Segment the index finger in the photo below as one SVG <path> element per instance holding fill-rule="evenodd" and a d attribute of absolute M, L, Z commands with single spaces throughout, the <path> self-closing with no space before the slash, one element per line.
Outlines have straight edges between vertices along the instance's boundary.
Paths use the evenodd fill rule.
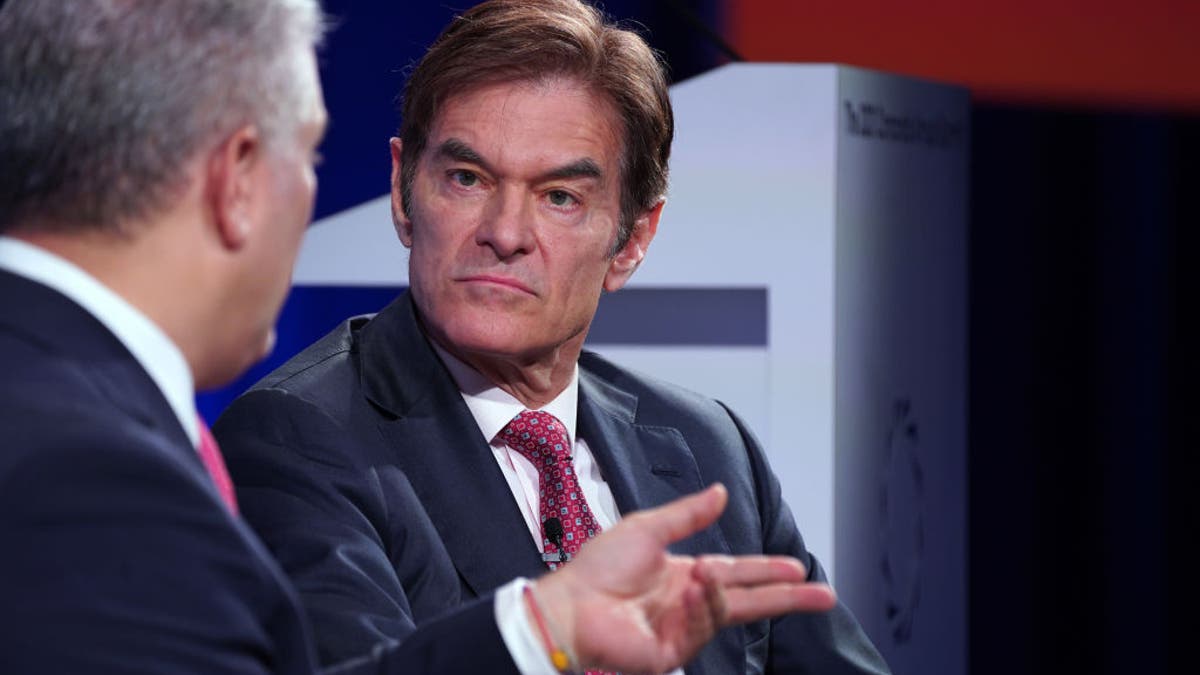
<path fill-rule="evenodd" d="M 728 499 L 728 492 L 722 484 L 717 483 L 704 490 L 668 503 L 662 506 L 644 511 L 637 515 L 661 545 L 665 546 L 691 535 L 713 524 L 723 511 Z"/>
<path fill-rule="evenodd" d="M 693 570 L 693 575 L 700 580 L 725 586 L 747 586 L 779 582 L 807 582 L 807 571 L 799 560 L 790 556 L 774 555 L 743 555 L 737 556 L 708 554 L 701 556 Z"/>

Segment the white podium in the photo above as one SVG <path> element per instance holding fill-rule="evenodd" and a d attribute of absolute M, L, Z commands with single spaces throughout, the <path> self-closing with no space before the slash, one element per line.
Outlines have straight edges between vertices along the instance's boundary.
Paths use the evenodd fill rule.
<path fill-rule="evenodd" d="M 806 543 L 830 571 L 841 598 L 850 606 L 897 673 L 961 674 L 967 671 L 966 495 L 968 94 L 962 89 L 853 68 L 833 65 L 735 64 L 692 79 L 671 89 L 677 124 L 669 196 L 657 237 L 629 288 L 604 299 L 588 345 L 618 362 L 718 398 L 742 415 L 766 447 Z M 405 256 L 393 233 L 385 195 L 311 227 L 296 269 L 295 283 L 307 285 L 407 285 Z"/>

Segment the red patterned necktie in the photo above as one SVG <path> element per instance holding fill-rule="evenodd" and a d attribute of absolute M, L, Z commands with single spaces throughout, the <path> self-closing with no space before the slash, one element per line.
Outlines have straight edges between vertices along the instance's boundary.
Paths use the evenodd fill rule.
<path fill-rule="evenodd" d="M 539 472 L 539 515 L 542 526 L 544 558 L 551 570 L 576 555 L 585 540 L 600 533 L 601 528 L 594 518 L 575 476 L 571 454 L 571 445 L 563 424 L 553 415 L 540 411 L 524 411 L 508 423 L 500 433 L 501 440 L 532 462 Z"/>
<path fill-rule="evenodd" d="M 238 511 L 233 484 L 228 473 L 222 456 L 219 447 L 204 420 L 197 415 L 197 422 L 200 434 L 198 452 L 220 495 L 231 512 L 236 515 Z"/>
<path fill-rule="evenodd" d="M 524 411 L 508 423 L 498 434 L 502 441 L 532 462 L 539 472 L 539 514 L 542 527 L 544 560 L 551 570 L 575 556 L 585 541 L 601 532 L 601 527 L 595 520 L 575 475 L 571 452 L 571 443 L 562 422 L 552 415 L 541 411 Z M 589 670 L 585 675 L 612 675 L 604 672 Z M 550 522 L 556 520 L 557 526 Z"/>

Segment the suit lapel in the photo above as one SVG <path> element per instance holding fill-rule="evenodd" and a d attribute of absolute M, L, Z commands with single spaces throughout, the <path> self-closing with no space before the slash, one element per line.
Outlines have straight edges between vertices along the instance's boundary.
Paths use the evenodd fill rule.
<path fill-rule="evenodd" d="M 397 463 L 411 482 L 465 584 L 479 596 L 519 576 L 536 577 L 547 571 L 486 439 L 482 435 L 454 383 L 420 329 L 407 293 L 374 318 L 361 332 L 363 390 L 369 399 L 387 414 L 379 427 Z"/>
<path fill-rule="evenodd" d="M 681 433 L 673 427 L 635 424 L 637 399 L 634 394 L 620 389 L 581 368 L 580 383 L 580 409 L 578 434 L 589 444 L 622 514 L 657 506 L 700 490 L 705 487 L 694 458 Z M 715 525 L 672 546 L 671 550 L 680 554 L 729 552 L 728 544 Z"/>

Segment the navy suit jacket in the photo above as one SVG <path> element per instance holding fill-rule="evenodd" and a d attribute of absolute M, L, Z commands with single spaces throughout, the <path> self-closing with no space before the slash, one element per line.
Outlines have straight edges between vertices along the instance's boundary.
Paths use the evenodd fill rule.
<path fill-rule="evenodd" d="M 383 638 L 402 638 L 429 617 L 490 591 L 517 576 L 535 577 L 547 571 L 492 453 L 451 378 L 424 335 L 407 293 L 375 316 L 353 318 L 285 364 L 233 403 L 213 428 L 225 450 L 244 513 L 296 583 L 312 620 L 321 660 L 335 661 Z M 825 578 L 819 563 L 807 552 L 760 447 L 741 422 L 718 402 L 627 372 L 587 352 L 581 357 L 578 434 L 588 442 L 622 513 L 657 506 L 720 480 L 729 488 L 729 505 L 718 524 L 672 547 L 677 553 L 790 554 L 805 562 L 813 579 Z M 825 614 L 792 616 L 723 630 L 686 669 L 692 674 L 769 673 L 886 673 L 886 667 L 845 606 Z"/>
<path fill-rule="evenodd" d="M 159 389 L 122 344 L 91 315 L 59 292 L 0 270 L 0 543 L 0 673 L 314 673 L 316 661 L 309 630 L 293 586 L 249 527 L 226 510 L 196 452 Z M 432 673 L 516 671 L 495 627 L 491 604 L 486 600 L 431 625 L 397 649 L 381 650 L 339 668 L 337 672 Z M 462 635 L 470 636 L 472 651 L 461 650 Z M 369 654 L 370 644 L 355 656 Z"/>

